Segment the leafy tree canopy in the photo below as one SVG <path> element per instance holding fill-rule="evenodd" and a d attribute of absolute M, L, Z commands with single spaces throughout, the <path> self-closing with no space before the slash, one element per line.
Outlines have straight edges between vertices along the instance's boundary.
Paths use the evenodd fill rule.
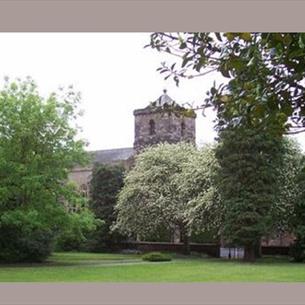
<path fill-rule="evenodd" d="M 305 33 L 152 33 L 149 46 L 158 50 L 172 54 L 179 57 L 180 61 L 171 65 L 164 63 L 158 70 L 166 75 L 165 78 L 173 77 L 177 84 L 181 78 L 190 78 L 207 75 L 212 72 L 217 71 L 228 80 L 216 86 L 216 84 L 207 92 L 207 96 L 202 106 L 203 108 L 212 106 L 217 112 L 217 126 L 219 130 L 231 125 L 247 125 L 255 128 L 272 130 L 275 134 L 296 133 L 304 130 L 305 122 L 304 84 L 305 68 Z"/>
<path fill-rule="evenodd" d="M 78 196 L 66 183 L 67 174 L 75 164 L 85 164 L 88 156 L 84 150 L 84 141 L 77 139 L 77 129 L 74 123 L 78 115 L 78 103 L 80 98 L 79 94 L 74 92 L 72 88 L 67 91 L 52 94 L 45 98 L 40 96 L 34 81 L 29 78 L 24 81 L 18 80 L 14 82 L 7 81 L 4 88 L 0 92 L 0 243 L 0 252 L 5 254 L 0 259 L 29 260 L 35 260 L 34 253 L 32 256 L 27 253 L 38 236 L 50 236 L 47 246 L 66 223 L 66 211 L 64 203 Z M 50 252 L 46 251 L 42 254 L 43 258 Z M 11 234 L 12 238 L 4 239 Z M 17 245 L 13 244 L 17 239 Z M 40 248 L 38 243 L 36 249 Z"/>

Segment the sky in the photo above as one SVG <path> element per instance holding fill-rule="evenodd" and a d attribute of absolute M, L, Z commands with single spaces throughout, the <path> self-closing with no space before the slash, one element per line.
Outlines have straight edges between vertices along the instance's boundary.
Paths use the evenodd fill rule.
<path fill-rule="evenodd" d="M 156 100 L 162 93 L 163 89 L 167 89 L 167 93 L 172 99 L 181 104 L 187 102 L 197 106 L 204 100 L 206 92 L 214 82 L 221 83 L 223 79 L 217 74 L 209 74 L 204 77 L 187 80 L 182 80 L 178 88 L 172 80 L 164 80 L 164 76 L 159 74 L 156 70 L 163 61 L 173 62 L 177 59 L 166 54 L 144 47 L 150 40 L 149 33 L 0 33 L 1 46 L 0 53 L 0 86 L 2 86 L 4 77 L 8 76 L 12 80 L 18 77 L 23 78 L 30 76 L 36 81 L 40 93 L 45 96 L 63 86 L 73 85 L 74 90 L 79 91 L 82 96 L 81 107 L 84 111 L 84 115 L 77 121 L 83 130 L 81 137 L 87 140 L 88 144 L 87 150 L 107 149 L 133 146 L 134 134 L 134 124 L 133 109 L 146 107 L 150 102 Z M 199 145 L 212 142 L 216 135 L 213 122 L 215 115 L 212 110 L 207 110 L 205 117 L 198 111 L 196 123 L 196 140 Z M 305 150 L 305 134 L 296 137 Z"/>

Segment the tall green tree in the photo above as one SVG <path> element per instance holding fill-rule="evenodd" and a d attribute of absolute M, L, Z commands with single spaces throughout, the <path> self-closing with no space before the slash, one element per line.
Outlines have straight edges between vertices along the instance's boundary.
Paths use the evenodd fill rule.
<path fill-rule="evenodd" d="M 195 216 L 192 212 L 196 206 L 201 205 L 201 211 L 204 211 L 204 207 L 209 204 L 213 197 L 211 194 L 213 193 L 210 175 L 210 167 L 214 160 L 209 150 L 198 151 L 192 144 L 180 143 L 178 144 L 160 144 L 154 147 L 146 149 L 136 157 L 135 166 L 127 175 L 124 182 L 124 186 L 119 195 L 119 199 L 116 208 L 118 215 L 115 227 L 114 228 L 126 234 L 133 235 L 137 235 L 141 238 L 145 238 L 157 232 L 160 227 L 167 227 L 173 232 L 178 228 L 182 236 L 185 253 L 189 253 L 189 244 Z"/>
<path fill-rule="evenodd" d="M 305 185 L 305 157 L 303 156 L 301 163 L 300 169 L 297 176 L 296 183 L 297 186 L 296 197 L 294 208 L 292 211 L 292 217 L 290 217 L 290 224 L 293 231 L 295 235 L 296 239 L 295 243 L 291 249 L 291 253 L 290 253 L 293 258 L 294 262 L 303 262 L 305 259 L 305 220 L 304 222 L 305 216 L 305 193 L 304 189 Z"/>
<path fill-rule="evenodd" d="M 72 200 L 73 196 L 77 196 L 66 184 L 67 174 L 75 164 L 85 164 L 88 156 L 84 150 L 84 141 L 77 139 L 77 129 L 74 124 L 75 119 L 78 115 L 78 104 L 80 96 L 71 89 L 52 94 L 45 98 L 40 95 L 33 80 L 29 78 L 23 81 L 6 82 L 5 86 L 0 92 L 0 261 L 39 261 L 45 259 L 50 253 L 54 239 L 65 226 L 67 217 L 67 213 L 64 204 L 68 200 Z"/>
<path fill-rule="evenodd" d="M 96 230 L 91 238 L 91 243 L 94 250 L 110 249 L 113 242 L 120 240 L 123 237 L 116 233 L 110 231 L 110 227 L 116 219 L 114 208 L 117 201 L 117 197 L 119 192 L 123 186 L 123 179 L 125 171 L 124 167 L 121 165 L 117 165 L 97 164 L 93 169 L 92 178 L 90 184 L 90 208 L 94 213 L 97 219 L 103 220 L 103 225 Z"/>
<path fill-rule="evenodd" d="M 216 156 L 219 163 L 219 169 L 217 177 L 219 191 L 223 205 L 223 220 L 222 235 L 227 242 L 246 247 L 244 260 L 251 261 L 255 260 L 256 252 L 256 247 L 260 244 L 261 238 L 279 230 L 288 230 L 289 219 L 295 203 L 295 180 L 300 156 L 297 149 L 280 137 L 265 133 L 259 133 L 255 130 L 235 127 L 233 130 L 228 128 L 220 133 L 220 142 L 216 149 Z"/>

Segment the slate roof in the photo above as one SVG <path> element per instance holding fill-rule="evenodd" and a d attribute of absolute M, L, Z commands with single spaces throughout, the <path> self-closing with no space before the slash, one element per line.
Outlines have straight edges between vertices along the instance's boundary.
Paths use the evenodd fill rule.
<path fill-rule="evenodd" d="M 127 148 L 122 148 L 103 150 L 92 151 L 89 153 L 93 154 L 93 162 L 96 163 L 110 163 L 119 161 L 123 161 L 129 159 L 134 153 L 134 149 L 131 147 Z"/>

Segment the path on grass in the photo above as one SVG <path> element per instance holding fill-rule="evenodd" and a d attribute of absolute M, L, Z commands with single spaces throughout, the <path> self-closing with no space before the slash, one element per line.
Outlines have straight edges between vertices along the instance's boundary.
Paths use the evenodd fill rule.
<path fill-rule="evenodd" d="M 62 267 L 73 267 L 78 266 L 87 267 L 85 266 L 92 267 L 105 267 L 122 266 L 141 265 L 145 265 L 157 264 L 161 263 L 162 264 L 167 264 L 172 262 L 168 261 L 170 262 L 150 262 L 144 261 L 141 259 L 130 259 L 126 260 L 109 260 L 99 261 L 95 260 L 77 261 L 71 261 L 67 263 L 63 261 L 57 261 L 53 260 L 49 261 L 50 265 L 47 266 L 49 267 L 53 267 L 51 266 L 57 267 L 61 266 Z"/>

